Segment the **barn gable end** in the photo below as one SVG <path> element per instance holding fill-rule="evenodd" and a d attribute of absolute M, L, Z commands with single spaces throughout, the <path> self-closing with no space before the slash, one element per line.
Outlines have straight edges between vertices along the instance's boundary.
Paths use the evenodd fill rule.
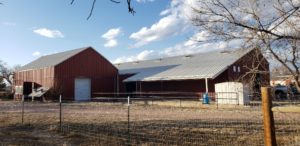
<path fill-rule="evenodd" d="M 110 62 L 91 47 L 87 47 L 54 54 L 41 57 L 34 61 L 24 66 L 19 70 L 15 74 L 14 86 L 17 88 L 23 87 L 23 91 L 16 93 L 16 98 L 20 98 L 24 93 L 27 97 L 33 90 L 33 88 L 44 87 L 50 88 L 53 93 L 57 93 L 62 94 L 64 99 L 74 99 L 75 95 L 75 79 L 85 79 L 90 80 L 90 89 L 85 90 L 90 90 L 88 94 L 91 98 L 93 92 L 114 92 L 116 89 L 115 81 L 118 73 L 118 71 Z M 81 87 L 85 88 L 84 86 Z"/>
<path fill-rule="evenodd" d="M 74 94 L 75 86 L 74 86 L 76 78 L 85 78 L 91 80 L 91 92 L 114 92 L 116 89 L 115 84 L 118 72 L 118 70 L 105 58 L 92 48 L 89 48 L 75 55 L 61 63 L 55 67 L 55 81 L 57 81 L 58 87 L 62 89 L 64 97 L 68 99 L 74 99 Z"/>

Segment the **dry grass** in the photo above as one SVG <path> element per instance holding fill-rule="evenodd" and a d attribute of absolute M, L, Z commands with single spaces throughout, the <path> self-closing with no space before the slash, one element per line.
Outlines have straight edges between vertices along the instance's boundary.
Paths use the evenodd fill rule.
<path fill-rule="evenodd" d="M 146 105 L 141 102 L 133 104 L 130 108 L 130 131 L 128 131 L 128 110 L 126 104 L 118 103 L 67 103 L 63 104 L 63 121 L 62 132 L 58 132 L 59 114 L 59 107 L 57 103 L 33 103 L 29 102 L 25 103 L 24 124 L 21 124 L 21 107 L 19 102 L 5 101 L 0 101 L 0 134 L 1 140 L 0 144 L 7 145 L 125 145 L 129 143 L 132 145 L 228 145 L 263 145 L 263 138 L 262 115 L 259 107 L 229 107 L 217 109 L 206 105 L 201 105 L 194 108 L 186 108 L 189 106 L 174 107 L 171 102 L 164 104 L 157 102 Z M 289 114 L 275 113 L 276 120 L 277 138 L 279 145 L 295 145 L 299 144 L 300 123 L 299 125 L 300 114 Z M 185 102 L 180 105 L 198 104 L 200 103 Z"/>

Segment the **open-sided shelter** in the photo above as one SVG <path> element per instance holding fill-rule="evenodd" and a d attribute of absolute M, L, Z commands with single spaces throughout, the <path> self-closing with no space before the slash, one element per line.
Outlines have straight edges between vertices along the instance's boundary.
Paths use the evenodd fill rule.
<path fill-rule="evenodd" d="M 214 51 L 202 53 L 164 58 L 155 59 L 153 60 L 139 61 L 115 64 L 119 71 L 121 81 L 122 80 L 123 84 L 120 91 L 135 92 L 215 92 L 214 86 L 216 83 L 236 81 L 245 83 L 246 84 L 251 82 L 250 88 L 254 88 L 259 89 L 260 86 L 269 84 L 269 64 L 262 54 L 259 49 L 237 49 L 239 50 L 227 51 Z"/>

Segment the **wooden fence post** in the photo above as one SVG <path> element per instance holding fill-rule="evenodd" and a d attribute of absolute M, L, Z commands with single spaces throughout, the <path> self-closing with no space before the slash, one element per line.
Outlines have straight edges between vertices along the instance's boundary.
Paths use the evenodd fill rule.
<path fill-rule="evenodd" d="M 128 110 L 128 114 L 127 112 L 128 120 L 128 128 L 127 126 L 128 130 L 128 144 L 126 144 L 130 146 L 131 144 L 131 139 L 130 126 L 130 96 L 128 96 L 128 101 L 127 99 L 128 103 L 127 102 Z"/>
<path fill-rule="evenodd" d="M 59 98 L 59 111 L 60 109 L 59 114 L 59 124 L 60 132 L 62 132 L 62 95 L 60 95 Z"/>
<path fill-rule="evenodd" d="M 273 112 L 271 111 L 272 105 L 271 94 L 271 88 L 269 87 L 263 87 L 261 88 L 262 98 L 262 109 L 263 115 L 264 133 L 264 138 L 265 146 L 275 146 L 277 145 L 276 141 L 275 130 L 274 121 Z"/>
<path fill-rule="evenodd" d="M 24 124 L 24 102 L 25 98 L 23 94 L 22 96 L 22 124 Z"/>

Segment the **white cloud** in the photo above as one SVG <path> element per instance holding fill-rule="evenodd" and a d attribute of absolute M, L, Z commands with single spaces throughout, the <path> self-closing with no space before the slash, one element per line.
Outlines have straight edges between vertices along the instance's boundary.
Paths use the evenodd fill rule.
<path fill-rule="evenodd" d="M 224 41 L 218 42 L 200 42 L 198 41 L 199 39 L 205 41 L 207 36 L 208 37 L 209 37 L 208 33 L 203 31 L 198 33 L 197 33 L 188 40 L 182 42 L 175 45 L 174 46 L 162 49 L 158 49 L 161 51 L 147 50 L 145 50 L 140 53 L 136 54 L 138 55 L 126 56 L 120 57 L 113 61 L 113 63 L 131 62 L 132 61 L 145 60 L 157 58 L 169 57 L 174 56 L 191 54 L 205 52 L 220 50 L 229 49 L 236 49 L 240 47 L 242 43 L 241 40 L 236 40 L 229 42 L 222 42 Z"/>
<path fill-rule="evenodd" d="M 41 29 L 37 29 L 33 30 L 33 32 L 42 36 L 50 38 L 64 38 L 64 37 L 63 33 L 58 30 L 52 30 L 45 28 L 39 28 Z"/>
<path fill-rule="evenodd" d="M 152 50 L 145 50 L 143 51 L 137 55 L 137 60 L 142 60 L 151 59 L 156 56 L 155 55 L 154 53 L 156 53 Z"/>
<path fill-rule="evenodd" d="M 36 57 L 41 56 L 41 52 L 37 51 L 35 52 L 34 53 L 33 51 L 32 56 Z"/>
<path fill-rule="evenodd" d="M 172 0 L 170 4 L 169 8 L 161 12 L 160 15 L 163 16 L 160 20 L 151 26 L 149 27 L 142 27 L 139 31 L 135 32 L 130 35 L 130 39 L 132 39 L 136 41 L 136 42 L 132 47 L 132 48 L 136 48 L 149 44 L 149 43 L 165 39 L 166 38 L 180 34 L 189 30 L 192 26 L 190 22 L 189 17 L 192 13 L 191 8 L 191 1 L 193 0 Z"/>
<path fill-rule="evenodd" d="M 110 48 L 115 47 L 118 45 L 118 40 L 117 42 L 116 37 L 118 37 L 122 32 L 121 28 L 112 28 L 102 35 L 102 38 L 106 39 L 106 44 L 105 42 L 104 47 Z"/>
<path fill-rule="evenodd" d="M 15 26 L 18 25 L 14 22 L 3 22 L 2 25 L 7 26 L 12 26 L 10 27 Z"/>
<path fill-rule="evenodd" d="M 171 10 L 169 9 L 165 9 L 167 10 L 163 10 L 160 14 L 160 16 L 164 16 L 170 14 L 171 12 Z"/>
<path fill-rule="evenodd" d="M 125 56 L 118 58 L 117 59 L 112 62 L 114 63 L 130 62 L 134 61 L 147 60 L 152 59 L 156 57 L 157 57 L 157 52 L 156 52 L 153 50 L 145 50 L 140 53 L 136 55 L 130 56 Z"/>
<path fill-rule="evenodd" d="M 113 39 L 119 35 L 120 35 L 121 31 L 121 28 L 113 28 L 109 30 L 104 34 L 102 36 L 103 38 L 108 39 Z"/>
<path fill-rule="evenodd" d="M 116 47 L 118 44 L 117 40 L 107 40 L 107 41 L 104 45 L 104 47 L 109 48 Z"/>
<path fill-rule="evenodd" d="M 130 38 L 135 40 L 137 42 L 132 46 L 135 48 L 143 46 L 153 42 L 165 39 L 165 38 L 186 32 L 191 32 L 192 25 L 189 19 L 191 18 L 193 13 L 190 6 L 195 6 L 197 1 L 191 0 L 173 0 L 171 3 L 169 8 L 161 12 L 160 15 L 163 16 L 158 22 L 154 24 L 150 27 L 143 27 L 137 32 L 131 34 Z M 219 41 L 220 42 L 211 41 L 211 36 L 209 32 L 204 30 L 197 32 L 189 39 L 185 41 L 178 43 L 171 47 L 154 50 L 145 50 L 135 55 L 129 56 L 124 56 L 116 59 L 112 62 L 116 63 L 129 62 L 131 61 L 144 60 L 156 58 L 160 58 L 174 56 L 190 54 L 219 50 L 230 49 L 235 49 L 240 47 L 242 43 L 241 39 L 229 42 Z"/>

